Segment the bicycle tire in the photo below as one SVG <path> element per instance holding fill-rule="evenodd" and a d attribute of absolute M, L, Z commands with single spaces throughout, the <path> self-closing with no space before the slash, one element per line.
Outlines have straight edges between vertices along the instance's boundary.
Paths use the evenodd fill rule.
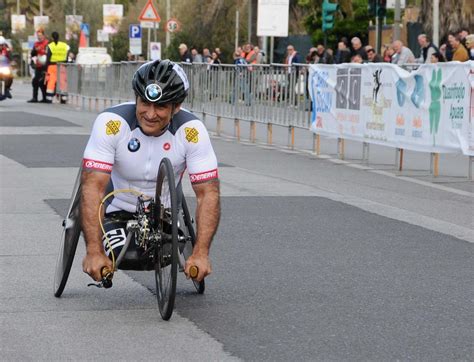
<path fill-rule="evenodd" d="M 190 235 L 192 245 L 194 249 L 194 247 L 196 239 L 195 231 L 193 225 L 192 219 L 184 195 L 182 197 L 182 208 L 184 217 L 184 221 L 186 228 L 187 226 L 189 237 Z M 204 278 L 202 281 L 197 281 L 193 279 L 191 279 L 195 287 L 198 294 L 203 294 L 205 290 L 205 282 Z"/>
<path fill-rule="evenodd" d="M 54 285 L 54 296 L 58 298 L 61 297 L 67 282 L 73 262 L 77 246 L 81 231 L 80 208 L 81 190 L 81 169 L 80 169 L 72 192 L 70 205 L 66 217 L 63 221 L 63 229 L 60 244 L 60 248 L 55 270 Z"/>
<path fill-rule="evenodd" d="M 162 241 L 155 249 L 155 259 L 154 257 L 156 292 L 159 310 L 163 320 L 169 320 L 173 312 L 176 291 L 178 262 L 178 204 L 173 169 L 169 159 L 165 158 L 161 161 L 158 172 L 155 199 L 155 209 L 153 221 L 160 232 L 162 236 Z"/>

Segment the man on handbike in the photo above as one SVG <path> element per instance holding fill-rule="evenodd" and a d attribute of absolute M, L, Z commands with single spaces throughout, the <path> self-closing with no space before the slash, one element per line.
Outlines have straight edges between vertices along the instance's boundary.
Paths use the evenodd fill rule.
<path fill-rule="evenodd" d="M 134 74 L 132 84 L 136 97 L 136 101 L 121 104 L 110 108 L 99 114 L 95 121 L 83 158 L 81 181 L 82 188 L 81 201 L 82 228 L 86 242 L 86 255 L 83 260 L 83 271 L 97 281 L 102 280 L 101 271 L 105 266 L 112 270 L 112 262 L 110 258 L 110 247 L 117 256 L 126 239 L 126 222 L 106 222 L 126 213 L 131 220 L 136 210 L 137 196 L 129 193 L 117 193 L 105 210 L 104 221 L 106 233 L 110 236 L 107 241 L 102 234 L 98 214 L 100 204 L 105 194 L 114 189 L 132 189 L 151 197 L 155 197 L 156 177 L 161 160 L 166 157 L 172 164 L 177 185 L 187 169 L 197 201 L 196 213 L 197 235 L 192 254 L 186 262 L 184 273 L 189 277 L 191 265 L 199 268 L 196 280 L 200 281 L 212 272 L 209 257 L 210 244 L 218 226 L 220 215 L 220 202 L 217 160 L 206 128 L 198 118 L 180 106 L 188 94 L 189 84 L 183 69 L 179 65 L 167 60 L 156 60 L 142 65 Z"/>

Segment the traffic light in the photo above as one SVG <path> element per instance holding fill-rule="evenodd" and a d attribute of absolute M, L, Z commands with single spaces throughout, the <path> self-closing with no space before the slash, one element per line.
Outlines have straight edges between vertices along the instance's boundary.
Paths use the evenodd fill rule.
<path fill-rule="evenodd" d="M 368 9 L 369 15 L 373 17 L 378 16 L 376 17 L 382 18 L 386 16 L 387 0 L 369 0 L 368 3 Z"/>
<path fill-rule="evenodd" d="M 386 17 L 385 16 L 386 14 L 387 0 L 378 0 L 377 12 L 377 16 L 380 18 Z"/>
<path fill-rule="evenodd" d="M 368 11 L 370 16 L 375 17 L 377 12 L 377 1 L 379 0 L 369 0 L 368 3 Z"/>
<path fill-rule="evenodd" d="M 334 27 L 334 13 L 339 9 L 339 5 L 336 3 L 331 3 L 327 0 L 324 0 L 322 6 L 322 28 L 323 32 L 330 30 Z"/>

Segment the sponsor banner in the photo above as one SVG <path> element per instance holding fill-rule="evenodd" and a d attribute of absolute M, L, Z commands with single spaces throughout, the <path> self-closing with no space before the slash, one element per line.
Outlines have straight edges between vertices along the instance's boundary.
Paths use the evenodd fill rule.
<path fill-rule="evenodd" d="M 47 16 L 34 16 L 34 28 L 35 30 L 44 29 L 42 30 L 46 29 L 49 23 L 49 17 Z"/>
<path fill-rule="evenodd" d="M 123 5 L 119 4 L 115 5 L 116 4 L 103 4 L 103 32 L 111 34 L 115 34 L 118 32 L 123 16 Z"/>
<path fill-rule="evenodd" d="M 26 27 L 26 16 L 24 15 L 11 15 L 11 22 L 12 34 L 14 34 L 23 31 Z"/>
<path fill-rule="evenodd" d="M 113 165 L 109 163 L 94 160 L 88 159 L 83 159 L 83 168 L 85 169 L 101 171 L 109 173 L 113 171 L 112 170 Z"/>
<path fill-rule="evenodd" d="M 81 25 L 83 20 L 83 16 L 81 15 L 67 15 L 65 16 L 66 22 L 66 29 L 65 38 L 66 40 L 77 39 L 81 30 Z"/>
<path fill-rule="evenodd" d="M 213 169 L 215 170 L 208 171 L 201 173 L 193 174 L 189 174 L 191 183 L 195 183 L 207 181 L 209 180 L 218 178 L 218 171 L 217 169 Z"/>
<path fill-rule="evenodd" d="M 455 62 L 435 65 L 421 65 L 417 71 L 408 72 L 395 65 L 383 63 L 366 64 L 320 65 L 311 65 L 310 70 L 308 89 L 312 99 L 311 130 L 316 133 L 336 137 L 424 152 L 462 152 L 467 155 L 474 155 L 474 138 L 472 124 L 472 117 L 474 111 L 471 107 L 471 97 L 474 101 L 473 91 L 474 85 L 474 62 L 462 63 Z"/>

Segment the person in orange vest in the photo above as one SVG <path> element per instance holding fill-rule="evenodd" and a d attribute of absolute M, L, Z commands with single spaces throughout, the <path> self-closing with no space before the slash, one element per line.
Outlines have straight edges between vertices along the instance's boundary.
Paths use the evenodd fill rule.
<path fill-rule="evenodd" d="M 69 47 L 66 43 L 59 41 L 59 35 L 57 32 L 53 32 L 52 35 L 53 41 L 48 44 L 47 51 L 47 60 L 48 68 L 47 66 L 46 85 L 46 93 L 47 99 L 46 103 L 52 103 L 53 98 L 56 92 L 57 72 L 58 70 L 57 63 L 66 62 L 69 49 Z M 66 103 L 67 99 L 67 95 L 61 95 L 61 103 Z"/>

